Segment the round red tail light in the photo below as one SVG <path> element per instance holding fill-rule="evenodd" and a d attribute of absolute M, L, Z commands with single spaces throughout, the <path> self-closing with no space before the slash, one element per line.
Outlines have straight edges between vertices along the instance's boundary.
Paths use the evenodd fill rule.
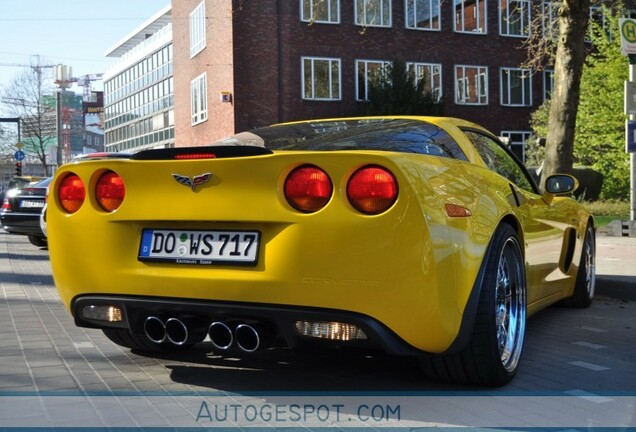
<path fill-rule="evenodd" d="M 397 181 L 391 172 L 384 168 L 379 166 L 366 166 L 356 171 L 351 177 L 347 185 L 347 196 L 352 206 L 359 212 L 370 215 L 374 215 L 382 213 L 389 209 L 396 201 L 398 194 L 398 188 Z"/>
<path fill-rule="evenodd" d="M 107 212 L 112 212 L 118 209 L 122 203 L 125 197 L 125 186 L 122 178 L 117 174 L 111 171 L 108 171 L 99 178 L 96 185 L 95 193 L 98 204 Z"/>
<path fill-rule="evenodd" d="M 75 174 L 68 174 L 61 182 L 58 191 L 58 196 L 60 204 L 65 211 L 69 213 L 74 213 L 78 211 L 84 203 L 86 195 L 85 187 L 80 177 Z"/>
<path fill-rule="evenodd" d="M 293 170 L 288 176 L 285 182 L 284 189 L 285 196 L 290 205 L 297 210 L 306 213 L 310 213 L 315 212 L 323 208 L 329 201 L 332 195 L 333 188 L 332 183 L 327 173 L 318 167 L 311 165 L 304 165 Z"/>

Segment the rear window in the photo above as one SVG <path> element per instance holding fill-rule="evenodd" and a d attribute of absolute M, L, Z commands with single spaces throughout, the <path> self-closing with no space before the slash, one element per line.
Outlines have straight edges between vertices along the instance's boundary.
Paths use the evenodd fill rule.
<path fill-rule="evenodd" d="M 8 185 L 8 189 L 18 188 L 22 188 L 32 183 L 34 183 L 43 179 L 42 177 L 35 177 L 26 176 L 22 177 L 13 177 L 10 181 Z"/>
<path fill-rule="evenodd" d="M 41 188 L 48 187 L 52 180 L 52 177 L 49 177 L 36 183 L 31 186 L 35 187 L 39 187 Z"/>
<path fill-rule="evenodd" d="M 324 121 L 274 126 L 241 133 L 216 143 L 216 145 L 258 145 L 274 150 L 299 150 L 322 151 L 357 150 L 389 151 L 432 155 L 463 160 L 468 160 L 460 147 L 451 136 L 438 126 L 424 121 L 405 119 L 390 120 L 385 119 L 366 120 Z"/>

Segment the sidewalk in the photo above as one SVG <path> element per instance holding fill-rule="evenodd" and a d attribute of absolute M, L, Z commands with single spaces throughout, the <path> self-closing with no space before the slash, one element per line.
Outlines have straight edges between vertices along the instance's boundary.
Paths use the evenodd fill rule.
<path fill-rule="evenodd" d="M 636 237 L 616 237 L 597 234 L 596 260 L 596 294 L 623 300 L 636 301 Z"/>

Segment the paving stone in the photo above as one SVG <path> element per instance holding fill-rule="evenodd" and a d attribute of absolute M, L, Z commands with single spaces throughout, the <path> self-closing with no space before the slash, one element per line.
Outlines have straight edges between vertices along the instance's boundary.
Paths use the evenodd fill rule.
<path fill-rule="evenodd" d="M 394 358 L 377 352 L 362 357 L 359 353 L 333 352 L 310 354 L 288 350 L 267 350 L 252 356 L 232 354 L 226 356 L 195 349 L 181 359 L 142 356 L 111 343 L 99 330 L 77 328 L 58 298 L 53 284 L 47 250 L 31 247 L 26 238 L 0 233 L 0 270 L 3 280 L 0 286 L 0 392 L 50 392 L 54 394 L 69 392 L 92 392 L 103 395 L 136 394 L 143 392 L 150 394 L 203 395 L 236 394 L 238 401 L 250 401 L 250 392 L 428 392 L 479 392 L 483 389 L 432 383 L 422 378 L 413 359 Z M 488 389 L 496 395 L 510 393 L 526 395 L 545 394 L 587 398 L 592 410 L 604 405 L 601 398 L 610 398 L 617 394 L 634 394 L 636 387 L 636 349 L 633 342 L 636 338 L 636 303 L 602 296 L 586 311 L 553 306 L 528 320 L 525 349 L 519 373 L 512 383 L 500 389 Z M 108 427 L 130 426 L 132 419 L 109 419 Z M 187 417 L 176 416 L 163 418 L 166 423 L 184 421 Z M 148 412 L 148 421 L 155 417 L 156 413 Z M 600 269 L 607 275 L 608 265 Z"/>

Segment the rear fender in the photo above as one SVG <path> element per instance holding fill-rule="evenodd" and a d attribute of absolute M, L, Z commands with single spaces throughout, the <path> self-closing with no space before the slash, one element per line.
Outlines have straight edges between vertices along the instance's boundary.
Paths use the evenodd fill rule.
<path fill-rule="evenodd" d="M 462 351 L 470 341 L 472 336 L 476 318 L 478 306 L 481 294 L 481 290 L 489 257 L 493 246 L 492 241 L 494 234 L 502 224 L 506 224 L 511 225 L 516 232 L 520 233 L 519 223 L 513 216 L 509 215 L 502 219 L 496 229 L 493 231 L 482 262 L 464 310 L 458 334 L 453 342 L 443 354 L 444 355 L 458 354 Z M 523 244 L 523 240 L 521 235 L 519 235 L 521 244 Z"/>

